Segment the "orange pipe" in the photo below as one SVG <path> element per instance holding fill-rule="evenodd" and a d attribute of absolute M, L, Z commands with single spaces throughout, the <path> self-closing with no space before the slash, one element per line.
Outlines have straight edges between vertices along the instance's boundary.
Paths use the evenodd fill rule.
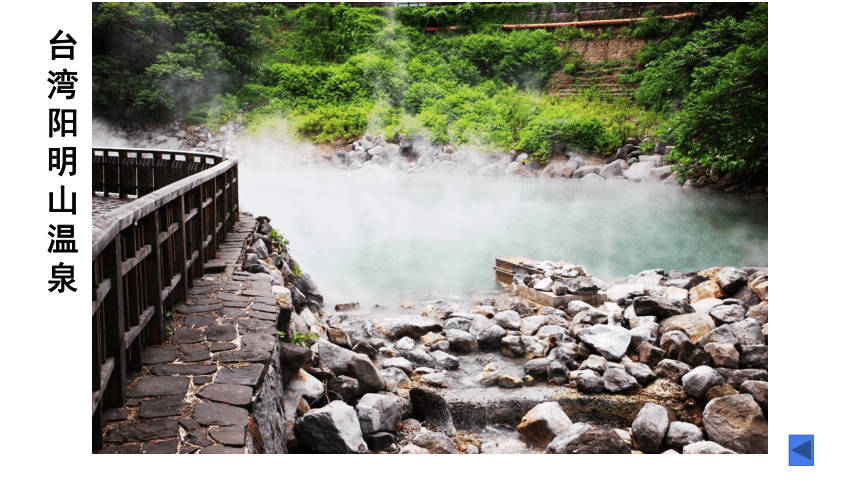
<path fill-rule="evenodd" d="M 578 27 L 585 26 L 620 25 L 632 22 L 637 22 L 646 20 L 646 18 L 640 17 L 639 18 L 619 19 L 569 22 L 537 24 L 508 24 L 501 27 L 505 29 L 546 28 L 553 28 L 569 26 L 574 26 Z M 666 20 L 673 19 L 678 19 L 696 16 L 696 12 L 687 12 L 680 14 L 663 16 L 660 18 Z"/>
<path fill-rule="evenodd" d="M 502 25 L 502 29 L 523 29 L 546 28 L 555 28 L 569 26 L 581 27 L 590 26 L 613 25 L 619 25 L 646 20 L 646 17 L 635 18 L 604 20 L 582 21 L 554 23 L 532 24 L 510 24 Z M 696 12 L 686 12 L 680 14 L 663 16 L 660 18 L 665 20 L 686 18 L 696 16 Z M 427 27 L 424 31 L 431 32 L 442 30 L 457 31 L 457 26 L 451 26 L 449 27 Z"/>

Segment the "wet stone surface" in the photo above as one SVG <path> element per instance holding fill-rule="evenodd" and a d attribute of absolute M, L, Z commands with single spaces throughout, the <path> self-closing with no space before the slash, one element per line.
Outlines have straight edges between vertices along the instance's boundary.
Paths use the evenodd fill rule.
<path fill-rule="evenodd" d="M 233 277 L 233 272 L 239 272 L 244 239 L 254 232 L 255 220 L 243 216 L 228 236 L 228 244 L 222 244 L 216 263 L 224 265 L 224 272 L 195 279 L 188 292 L 189 302 L 176 305 L 173 310 L 172 333 L 164 345 L 145 348 L 142 354 L 143 370 L 138 378 L 129 381 L 126 407 L 105 410 L 103 416 L 105 448 L 100 453 L 248 453 L 246 434 L 254 395 L 260 392 L 274 349 L 277 304 L 268 281 L 250 280 L 244 275 Z"/>

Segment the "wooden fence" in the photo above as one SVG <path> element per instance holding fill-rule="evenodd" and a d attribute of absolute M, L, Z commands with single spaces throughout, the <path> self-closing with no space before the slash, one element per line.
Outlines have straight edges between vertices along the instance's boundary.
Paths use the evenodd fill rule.
<path fill-rule="evenodd" d="M 161 344 L 164 340 L 165 313 L 177 302 L 184 302 L 195 277 L 202 276 L 205 262 L 216 257 L 216 251 L 238 219 L 238 166 L 236 160 L 228 161 L 222 156 L 175 151 L 93 148 L 93 191 L 125 197 L 138 197 L 106 215 L 93 217 L 92 264 L 93 277 L 92 300 L 92 401 L 93 451 L 102 448 L 102 413 L 106 409 L 125 405 L 126 373 L 142 368 L 141 354 L 144 345 Z"/>

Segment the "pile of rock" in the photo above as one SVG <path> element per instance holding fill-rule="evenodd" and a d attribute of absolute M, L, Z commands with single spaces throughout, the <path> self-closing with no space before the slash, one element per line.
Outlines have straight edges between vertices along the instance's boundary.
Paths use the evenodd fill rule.
<path fill-rule="evenodd" d="M 278 246 L 271 236 L 273 229 L 270 223 L 271 219 L 265 216 L 261 216 L 256 218 L 258 223 L 256 231 L 252 236 L 250 247 L 246 252 L 242 267 L 243 271 L 254 274 L 267 274 L 271 283 L 277 287 L 278 294 L 288 295 L 294 312 L 301 313 L 305 306 L 318 316 L 322 313 L 323 298 L 315 284 L 308 273 L 302 272 L 297 262 L 292 258 L 286 245 Z"/>
<path fill-rule="evenodd" d="M 544 164 L 530 159 L 529 154 L 515 151 L 486 153 L 466 147 L 457 148 L 451 145 L 432 145 L 424 138 L 404 138 L 390 143 L 381 137 L 368 134 L 326 157 L 341 168 L 372 170 L 384 169 L 414 173 L 429 172 L 449 172 L 476 173 L 482 175 L 504 175 L 522 177 L 542 177 L 580 179 L 589 181 L 646 182 L 679 185 L 671 164 L 666 159 L 673 147 L 656 144 L 653 154 L 645 154 L 637 144 L 638 140 L 630 139 L 613 156 L 605 160 L 595 156 L 565 150 L 565 143 L 557 143 L 554 147 L 553 156 Z M 746 186 L 740 180 L 716 170 L 712 170 L 707 173 L 698 173 L 683 184 L 688 188 L 703 188 L 731 192 L 745 192 L 749 197 L 767 198 L 767 186 Z"/>
<path fill-rule="evenodd" d="M 630 428 L 607 431 L 571 423 L 560 408 L 549 409 L 544 403 L 525 416 L 519 428 L 525 440 L 554 452 L 672 452 L 699 453 L 719 451 L 766 452 L 767 426 L 767 269 L 723 267 L 691 273 L 646 270 L 614 285 L 592 279 L 582 267 L 564 263 L 538 263 L 544 277 L 532 277 L 539 283 L 549 277 L 549 290 L 559 279 L 588 280 L 608 299 L 597 307 L 575 299 L 563 309 L 534 305 L 517 298 L 482 301 L 467 312 L 447 310 L 429 316 L 408 316 L 371 320 L 340 313 L 324 318 L 321 339 L 313 348 L 313 356 L 290 387 L 306 401 L 300 408 L 318 407 L 328 416 L 309 419 L 336 428 L 347 425 L 351 430 L 329 431 L 337 443 L 328 448 L 322 431 L 298 431 L 306 420 L 297 421 L 298 444 L 310 450 L 417 452 L 415 447 L 452 448 L 427 442 L 456 438 L 451 412 L 443 396 L 456 374 L 459 379 L 463 355 L 499 353 L 503 357 L 526 358 L 520 373 L 492 357 L 484 358 L 489 363 L 473 378 L 481 385 L 514 389 L 542 383 L 569 386 L 584 395 L 673 395 L 682 408 L 644 406 Z M 397 422 L 416 418 L 441 436 L 411 437 L 380 422 Z M 695 415 L 687 421 L 670 422 L 661 415 Z M 540 431 L 527 430 L 537 424 Z M 342 417 L 351 411 L 356 417 Z"/>
<path fill-rule="evenodd" d="M 518 427 L 523 439 L 535 445 L 546 448 L 547 453 L 592 454 L 602 453 L 621 454 L 637 453 L 702 454 L 767 453 L 767 423 L 760 408 L 752 396 L 745 394 L 714 398 L 706 407 L 704 417 L 705 432 L 694 424 L 678 421 L 670 421 L 670 413 L 665 407 L 654 403 L 645 403 L 629 429 L 603 429 L 581 422 L 573 423 L 557 402 L 549 402 L 538 405 L 528 412 Z M 705 434 L 712 439 L 706 441 Z"/>
<path fill-rule="evenodd" d="M 210 130 L 206 125 L 184 125 L 177 122 L 166 126 L 113 128 L 104 133 L 96 133 L 96 138 L 103 138 L 98 141 L 109 146 L 120 146 L 136 148 L 146 148 L 168 150 L 193 151 L 207 153 L 219 153 L 225 148 L 230 148 L 235 140 L 235 135 L 243 130 L 244 126 L 228 123 L 221 126 L 216 130 Z"/>
<path fill-rule="evenodd" d="M 539 176 L 593 180 L 618 179 L 637 182 L 648 181 L 676 184 L 671 167 L 664 163 L 662 155 L 645 155 L 626 146 L 619 152 L 618 159 L 604 165 L 600 159 L 570 152 L 562 153 L 564 145 L 557 147 L 558 154 L 550 159 L 549 163 L 543 164 L 532 161 L 527 153 L 510 152 L 483 153 L 467 147 L 458 149 L 451 145 L 432 145 L 422 138 L 405 138 L 395 142 L 388 142 L 380 137 L 369 134 L 356 141 L 348 144 L 345 149 L 338 150 L 330 158 L 336 165 L 354 170 L 361 169 L 369 170 L 380 169 L 413 172 L 453 172 L 476 173 L 482 175 Z"/>

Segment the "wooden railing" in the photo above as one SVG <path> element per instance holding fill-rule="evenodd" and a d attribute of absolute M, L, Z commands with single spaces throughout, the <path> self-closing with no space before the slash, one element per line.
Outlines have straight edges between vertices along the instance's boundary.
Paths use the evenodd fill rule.
<path fill-rule="evenodd" d="M 118 194 L 119 198 L 126 198 L 130 195 L 143 196 L 193 174 L 223 162 L 224 156 L 192 152 L 114 148 L 93 148 L 93 191 L 97 192 Z"/>
<path fill-rule="evenodd" d="M 238 162 L 213 155 L 173 151 L 93 148 L 93 190 L 126 198 L 133 194 L 139 197 L 106 214 L 93 217 L 92 264 L 93 277 L 92 300 L 92 400 L 93 450 L 102 447 L 102 411 L 125 405 L 126 373 L 142 368 L 141 353 L 144 345 L 161 344 L 164 340 L 164 318 L 175 302 L 184 302 L 195 277 L 202 276 L 205 262 L 216 257 L 216 251 L 238 219 Z"/>

